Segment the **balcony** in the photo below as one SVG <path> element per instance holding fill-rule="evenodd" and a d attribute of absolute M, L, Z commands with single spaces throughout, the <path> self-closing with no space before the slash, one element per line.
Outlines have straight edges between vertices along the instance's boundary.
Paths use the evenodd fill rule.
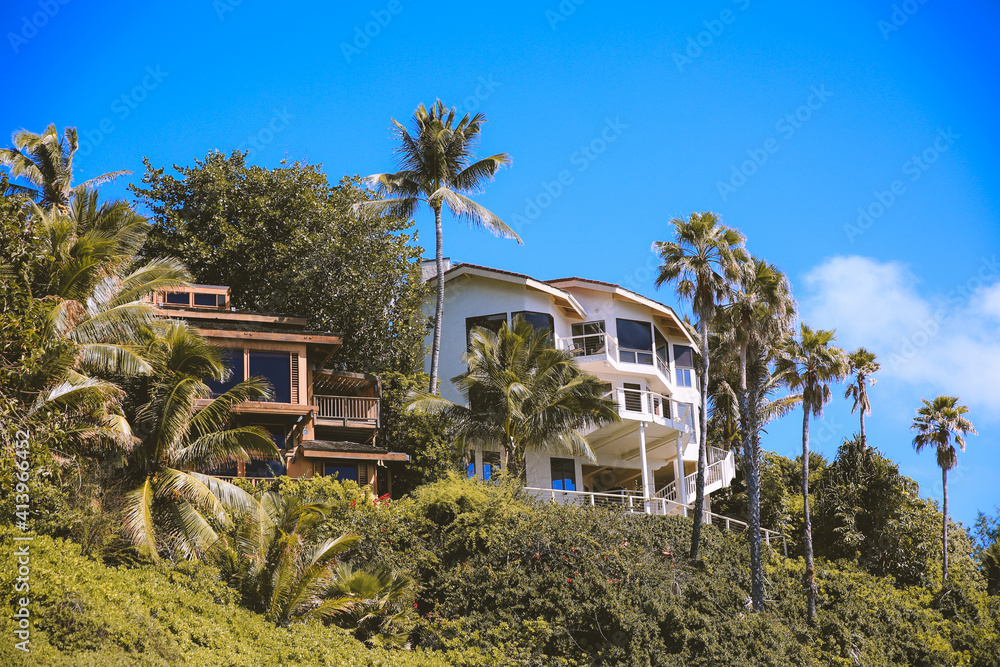
<path fill-rule="evenodd" d="M 314 395 L 313 400 L 313 406 L 316 411 L 316 420 L 319 425 L 379 428 L 380 399 L 371 397 L 361 397 Z"/>
<path fill-rule="evenodd" d="M 568 351 L 584 369 L 599 374 L 605 363 L 621 372 L 655 375 L 665 387 L 671 386 L 672 382 L 669 364 L 651 350 L 644 350 L 622 347 L 614 337 L 606 333 L 592 333 L 566 337 L 556 338 L 557 349 Z"/>
<path fill-rule="evenodd" d="M 617 388 L 610 393 L 618 407 L 619 416 L 623 419 L 643 421 L 671 428 L 691 434 L 695 432 L 694 408 L 692 404 L 679 402 L 665 395 L 651 391 Z"/>
<path fill-rule="evenodd" d="M 707 466 L 705 472 L 705 493 L 707 494 L 728 486 L 736 476 L 735 457 L 734 452 L 709 446 L 707 450 Z M 670 502 L 679 502 L 676 480 L 669 483 L 652 495 L 656 498 L 660 498 Z M 697 471 L 684 477 L 685 497 L 691 505 L 696 495 Z"/>

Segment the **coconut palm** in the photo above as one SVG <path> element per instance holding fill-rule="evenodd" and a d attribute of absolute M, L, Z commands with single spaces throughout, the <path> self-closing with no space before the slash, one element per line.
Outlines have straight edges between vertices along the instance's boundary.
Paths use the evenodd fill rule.
<path fill-rule="evenodd" d="M 411 409 L 447 414 L 454 424 L 455 446 L 465 453 L 472 444 L 504 452 L 504 467 L 519 475 L 523 469 L 525 453 L 529 451 L 550 451 L 595 460 L 586 438 L 580 432 L 584 427 L 619 421 L 614 401 L 605 397 L 606 387 L 600 379 L 579 369 L 570 353 L 553 348 L 548 330 L 538 330 L 519 316 L 514 319 L 513 329 L 504 323 L 497 334 L 482 328 L 473 329 L 469 351 L 464 355 L 469 371 L 452 379 L 469 406 L 456 404 L 427 392 L 410 395 Z"/>
<path fill-rule="evenodd" d="M 656 282 L 657 287 L 673 282 L 678 298 L 690 301 L 699 321 L 702 366 L 700 375 L 701 409 L 694 523 L 690 553 L 692 559 L 697 559 L 705 501 L 705 471 L 707 464 L 707 413 L 709 374 L 709 335 L 710 323 L 718 305 L 728 299 L 731 284 L 736 280 L 748 258 L 743 247 L 745 238 L 739 231 L 726 227 L 713 212 L 691 213 L 688 221 L 678 217 L 671 220 L 675 236 L 675 241 L 654 243 L 662 262 Z"/>
<path fill-rule="evenodd" d="M 454 215 L 477 227 L 484 228 L 498 236 L 522 242 L 519 236 L 495 214 L 465 195 L 481 191 L 485 182 L 492 179 L 498 170 L 511 162 L 509 154 L 501 153 L 474 161 L 473 151 L 479 141 L 482 124 L 487 120 L 482 112 L 470 117 L 467 113 L 455 126 L 456 110 L 447 108 L 440 100 L 428 110 L 421 103 L 413 117 L 413 134 L 393 118 L 394 134 L 401 144 L 395 149 L 401 171 L 372 175 L 367 178 L 382 199 L 355 204 L 355 210 L 381 214 L 387 213 L 405 218 L 413 217 L 420 203 L 427 203 L 435 216 L 437 294 L 430 373 L 429 392 L 436 393 L 437 389 L 444 298 L 442 209 L 446 205 Z"/>
<path fill-rule="evenodd" d="M 932 402 L 922 398 L 923 406 L 917 410 L 917 414 L 910 428 L 918 433 L 913 440 L 913 447 L 918 453 L 929 446 L 936 450 L 938 464 L 942 471 L 943 496 L 942 509 L 943 582 L 947 582 L 948 572 L 948 497 L 947 472 L 957 466 L 956 444 L 963 452 L 965 448 L 965 436 L 978 434 L 972 423 L 965 416 L 968 412 L 968 406 L 958 404 L 958 397 L 939 396 Z"/>
<path fill-rule="evenodd" d="M 867 447 L 865 428 L 865 414 L 871 414 L 871 406 L 867 391 L 867 386 L 876 384 L 877 379 L 871 376 L 881 369 L 875 354 L 862 347 L 860 347 L 849 354 L 849 374 L 854 377 L 845 389 L 845 398 L 853 399 L 852 414 L 860 409 L 860 435 L 863 449 Z"/>
<path fill-rule="evenodd" d="M 775 346 L 788 332 L 795 308 L 788 279 L 776 266 L 758 258 L 752 258 L 736 283 L 729 305 L 724 307 L 719 319 L 724 339 L 728 339 L 736 352 L 738 384 L 735 394 L 738 405 L 740 440 L 747 484 L 749 528 L 747 534 L 750 551 L 751 580 L 752 586 L 751 597 L 755 611 L 762 611 L 764 604 L 764 585 L 760 529 L 760 469 L 762 458 L 760 431 L 769 420 L 792 409 L 801 399 L 800 393 L 770 401 L 767 395 L 776 389 L 779 379 L 770 372 L 769 364 L 774 357 Z"/>
<path fill-rule="evenodd" d="M 776 371 L 791 389 L 801 391 L 803 412 L 802 441 L 803 445 L 802 462 L 802 482 L 804 522 L 804 540 L 806 567 L 805 582 L 808 605 L 808 621 L 814 623 L 817 591 L 815 581 L 811 523 L 809 509 L 809 415 L 822 419 L 824 406 L 830 401 L 832 396 L 829 383 L 843 379 L 848 371 L 847 357 L 843 350 L 832 345 L 836 338 L 833 330 L 814 330 L 803 322 L 800 327 L 800 339 L 790 338 L 785 342 L 776 365 Z"/>
<path fill-rule="evenodd" d="M 123 170 L 107 173 L 75 186 L 72 184 L 74 155 L 79 146 L 76 128 L 64 128 L 64 133 L 61 138 L 54 124 L 50 124 L 41 135 L 23 129 L 15 132 L 12 137 L 13 147 L 0 149 L 0 165 L 6 166 L 12 178 L 21 178 L 34 187 L 11 185 L 15 192 L 33 197 L 43 209 L 55 208 L 67 213 L 72 195 L 131 172 Z"/>
<path fill-rule="evenodd" d="M 217 528 L 232 527 L 229 511 L 246 511 L 255 504 L 251 496 L 234 485 L 196 471 L 217 468 L 227 464 L 277 456 L 277 449 L 268 434 L 256 426 L 232 426 L 234 408 L 242 402 L 263 400 L 269 396 L 265 381 L 251 377 L 214 399 L 203 378 L 222 380 L 228 371 L 217 349 L 182 322 L 172 321 L 155 324 L 156 336 L 147 355 L 152 368 L 147 402 L 135 410 L 132 429 L 138 436 L 126 473 L 142 479 L 139 486 L 125 496 L 124 532 L 138 549 L 157 561 L 160 551 L 174 549 L 183 557 L 197 557 L 218 539 Z"/>

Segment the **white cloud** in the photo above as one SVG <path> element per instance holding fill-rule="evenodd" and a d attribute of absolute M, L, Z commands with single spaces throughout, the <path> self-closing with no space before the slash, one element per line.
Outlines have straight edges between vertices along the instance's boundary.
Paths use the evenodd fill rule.
<path fill-rule="evenodd" d="M 862 345 L 876 353 L 882 364 L 882 377 L 896 379 L 919 387 L 930 395 L 947 394 L 959 396 L 967 403 L 1000 411 L 1000 264 L 992 257 L 968 268 L 968 279 L 934 294 L 921 294 L 919 281 L 904 265 L 857 256 L 833 257 L 805 275 L 805 293 L 800 300 L 803 321 L 814 327 L 837 330 L 839 346 L 849 350 Z"/>

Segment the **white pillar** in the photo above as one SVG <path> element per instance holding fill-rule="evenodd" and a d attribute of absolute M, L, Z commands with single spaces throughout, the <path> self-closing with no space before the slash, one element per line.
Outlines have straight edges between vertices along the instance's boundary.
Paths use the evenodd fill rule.
<path fill-rule="evenodd" d="M 682 436 L 678 435 L 676 441 L 677 455 L 677 459 L 679 471 L 679 475 L 676 480 L 676 484 L 678 492 L 678 499 L 681 504 L 686 506 L 688 503 L 687 498 L 685 478 L 685 466 L 683 456 Z"/>
<path fill-rule="evenodd" d="M 640 421 L 639 427 L 640 445 L 641 469 L 643 488 L 643 494 L 645 510 L 647 514 L 651 513 L 650 500 L 651 496 L 649 468 L 648 467 L 645 438 L 645 422 Z"/>

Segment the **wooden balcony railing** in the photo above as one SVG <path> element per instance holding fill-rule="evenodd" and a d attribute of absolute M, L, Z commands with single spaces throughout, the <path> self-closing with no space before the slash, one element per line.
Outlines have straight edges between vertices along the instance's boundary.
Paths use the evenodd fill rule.
<path fill-rule="evenodd" d="M 313 404 L 316 409 L 317 419 L 325 421 L 339 421 L 345 424 L 367 424 L 377 427 L 379 422 L 380 399 L 369 397 L 354 397 L 315 395 L 313 399 Z"/>

